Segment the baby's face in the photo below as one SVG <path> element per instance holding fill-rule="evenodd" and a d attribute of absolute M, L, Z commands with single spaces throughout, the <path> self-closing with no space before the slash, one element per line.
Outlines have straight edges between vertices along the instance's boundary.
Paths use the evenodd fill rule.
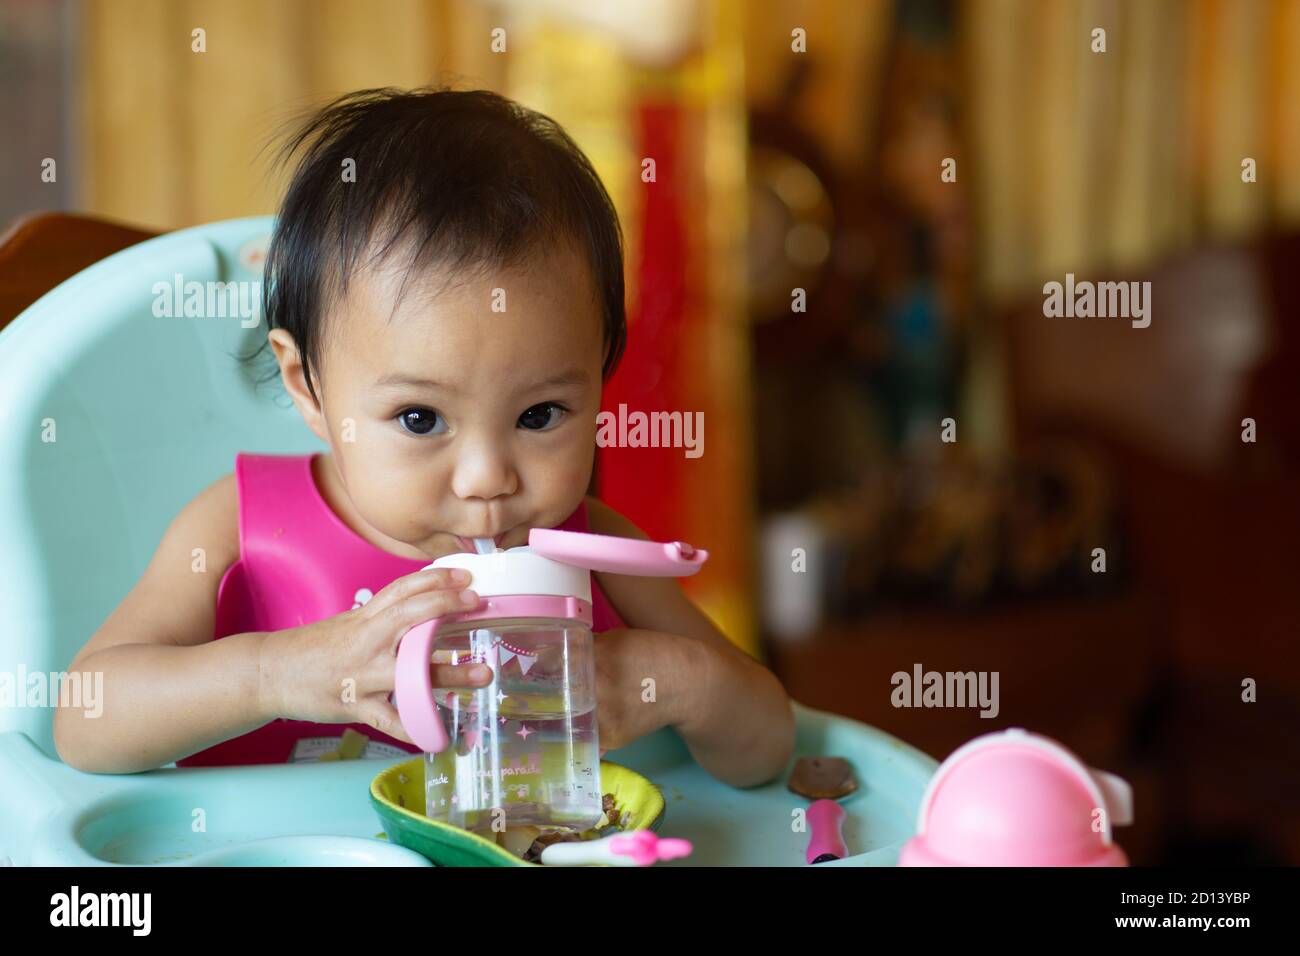
<path fill-rule="evenodd" d="M 557 248 L 520 268 L 487 270 L 486 274 L 445 283 L 445 274 L 412 275 L 401 297 L 402 270 L 361 271 L 352 278 L 346 296 L 329 312 L 317 381 L 321 404 L 313 409 L 294 396 L 309 425 L 328 443 L 355 520 L 363 520 L 391 550 L 432 557 L 472 549 L 471 537 L 494 537 L 503 549 L 525 544 L 532 527 L 553 527 L 568 517 L 584 497 L 592 472 L 603 353 L 603 317 L 584 258 Z"/>

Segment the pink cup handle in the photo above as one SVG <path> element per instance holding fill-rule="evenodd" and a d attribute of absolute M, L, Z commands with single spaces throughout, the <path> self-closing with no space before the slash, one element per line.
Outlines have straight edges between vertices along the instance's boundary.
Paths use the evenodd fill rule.
<path fill-rule="evenodd" d="M 430 670 L 431 653 L 439 625 L 456 616 L 448 615 L 414 626 L 405 633 L 399 644 L 395 672 L 394 701 L 402 724 L 414 743 L 427 753 L 440 753 L 448 747 L 449 741 L 442 721 L 437 712 Z"/>
<path fill-rule="evenodd" d="M 842 824 L 847 815 L 845 810 L 838 802 L 828 799 L 821 799 L 811 803 L 806 814 L 811 832 L 810 840 L 806 853 L 806 862 L 810 864 L 831 859 L 842 859 L 849 855 L 842 836 Z"/>

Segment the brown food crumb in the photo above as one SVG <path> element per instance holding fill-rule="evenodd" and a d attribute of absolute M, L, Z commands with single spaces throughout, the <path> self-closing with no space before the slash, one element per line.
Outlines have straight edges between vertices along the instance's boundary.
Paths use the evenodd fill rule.
<path fill-rule="evenodd" d="M 605 813 L 608 825 L 621 827 L 623 822 L 622 819 L 623 813 L 618 806 L 612 793 L 603 794 L 602 801 L 602 809 Z"/>
<path fill-rule="evenodd" d="M 534 841 L 522 858 L 526 862 L 540 862 L 541 854 L 546 847 L 559 842 L 581 842 L 586 838 L 577 830 L 558 828 L 543 831 Z M 621 827 L 624 812 L 620 810 L 612 793 L 602 794 L 602 809 L 606 818 L 606 826 Z"/>
<path fill-rule="evenodd" d="M 857 783 L 850 764 L 841 757 L 802 757 L 797 762 L 787 784 L 791 791 L 812 800 L 823 799 L 839 799 L 857 790 Z"/>

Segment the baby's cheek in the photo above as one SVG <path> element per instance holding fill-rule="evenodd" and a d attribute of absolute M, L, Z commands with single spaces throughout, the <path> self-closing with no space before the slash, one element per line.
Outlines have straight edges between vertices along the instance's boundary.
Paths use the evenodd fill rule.
<path fill-rule="evenodd" d="M 356 502 L 361 515 L 370 526 L 389 538 L 412 545 L 430 537 L 430 533 L 419 527 L 412 518 L 409 507 L 403 507 L 397 502 L 416 500 L 412 497 L 401 499 L 384 495 L 379 495 Z"/>

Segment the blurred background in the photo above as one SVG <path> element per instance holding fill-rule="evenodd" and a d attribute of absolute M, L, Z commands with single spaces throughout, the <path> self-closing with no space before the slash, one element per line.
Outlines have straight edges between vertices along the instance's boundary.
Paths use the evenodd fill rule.
<path fill-rule="evenodd" d="M 284 180 L 264 149 L 287 120 L 345 90 L 438 83 L 495 89 L 561 121 L 594 161 L 619 209 L 628 244 L 629 351 L 605 393 L 604 408 L 704 412 L 705 454 L 687 459 L 681 449 L 600 449 L 597 491 L 654 537 L 709 547 L 711 563 L 685 586 L 733 640 L 772 666 L 798 701 L 875 724 L 940 759 L 972 736 L 1015 725 L 1047 734 L 1135 785 L 1136 824 L 1119 835 L 1134 862 L 1300 863 L 1300 292 L 1300 0 L 661 0 L 657 2 L 354 0 L 2 0 L 0 21 L 0 224 L 32 222 L 28 214 L 61 210 L 117 230 L 120 245 L 200 222 L 273 212 Z M 998 671 L 1000 712 L 893 707 L 891 674 L 925 671 Z M 1150 281 L 1153 321 L 1044 317 L 1044 282 Z M 17 271 L 0 256 L 0 324 L 43 291 L 44 264 Z M 56 278 L 96 257 L 70 241 Z M 655 159 L 655 181 L 642 181 L 642 159 Z"/>

